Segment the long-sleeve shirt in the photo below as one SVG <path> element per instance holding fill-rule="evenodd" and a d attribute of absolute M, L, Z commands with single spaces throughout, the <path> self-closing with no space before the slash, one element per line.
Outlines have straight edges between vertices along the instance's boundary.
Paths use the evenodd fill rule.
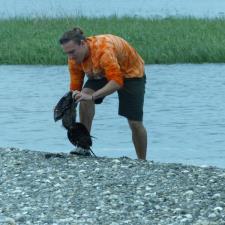
<path fill-rule="evenodd" d="M 77 64 L 74 59 L 68 59 L 68 63 L 70 74 L 70 90 L 81 90 L 83 83 L 85 74 L 90 78 L 94 79 L 98 79 L 104 76 L 108 81 L 112 80 L 121 86 L 123 86 L 124 78 L 128 78 L 141 77 L 144 75 L 144 61 L 132 46 L 128 42 L 121 38 L 110 34 L 105 35 L 100 35 L 88 37 L 86 40 L 88 46 L 89 52 L 88 56 L 81 64 Z"/>

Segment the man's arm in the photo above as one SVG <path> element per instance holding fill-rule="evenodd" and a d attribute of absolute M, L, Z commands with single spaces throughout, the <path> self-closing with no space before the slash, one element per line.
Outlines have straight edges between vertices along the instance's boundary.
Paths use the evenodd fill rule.
<path fill-rule="evenodd" d="M 85 75 L 80 65 L 76 64 L 77 63 L 73 60 L 72 59 L 68 59 L 68 64 L 70 75 L 70 89 L 71 91 L 78 90 L 80 91 L 82 88 L 84 79 L 84 75 Z"/>
<path fill-rule="evenodd" d="M 112 80 L 108 82 L 104 87 L 93 93 L 93 95 L 89 95 L 83 92 L 76 91 L 72 94 L 74 95 L 77 102 L 84 100 L 94 100 L 111 94 L 121 88 L 121 86 L 117 84 L 114 80 Z"/>
<path fill-rule="evenodd" d="M 100 89 L 93 93 L 93 99 L 95 99 L 103 97 L 111 94 L 121 88 L 121 86 L 113 80 L 110 80 L 104 87 Z"/>

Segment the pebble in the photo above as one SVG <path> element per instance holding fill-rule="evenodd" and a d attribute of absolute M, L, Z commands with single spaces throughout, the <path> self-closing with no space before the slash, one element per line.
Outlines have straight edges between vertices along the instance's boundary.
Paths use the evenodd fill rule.
<path fill-rule="evenodd" d="M 223 208 L 221 207 L 215 207 L 214 210 L 216 213 L 219 213 L 223 211 Z"/>
<path fill-rule="evenodd" d="M 195 193 L 191 190 L 187 191 L 183 194 L 188 195 L 193 195 Z"/>
<path fill-rule="evenodd" d="M 9 217 L 0 216 L 0 224 L 7 225 L 16 225 L 16 223 L 14 219 Z"/>
<path fill-rule="evenodd" d="M 221 173 L 223 174 L 219 174 L 218 177 L 223 178 L 225 178 L 225 173 Z"/>
<path fill-rule="evenodd" d="M 208 216 L 208 218 L 216 218 L 218 216 L 214 213 L 210 213 Z"/>
<path fill-rule="evenodd" d="M 113 159 L 112 162 L 115 163 L 120 163 L 120 160 L 116 159 Z"/>
<path fill-rule="evenodd" d="M 221 197 L 221 194 L 217 193 L 218 194 L 214 194 L 212 197 L 212 199 L 217 199 Z"/>

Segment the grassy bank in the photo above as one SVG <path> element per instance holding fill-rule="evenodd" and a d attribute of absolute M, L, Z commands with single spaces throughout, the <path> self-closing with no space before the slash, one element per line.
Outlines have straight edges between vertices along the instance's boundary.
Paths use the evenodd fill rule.
<path fill-rule="evenodd" d="M 119 18 L 115 17 L 105 18 L 92 18 L 80 17 L 78 18 L 48 19 L 47 18 L 31 19 L 26 19 L 18 18 L 7 20 L 0 20 L 0 64 L 66 64 L 66 58 L 61 49 L 58 40 L 63 32 L 76 26 L 79 26 L 83 28 L 87 36 L 95 34 L 110 33 L 121 36 L 133 45 L 138 51 L 144 59 L 147 64 L 158 63 L 192 63 L 215 62 L 225 62 L 225 19 L 215 19 L 211 20 L 205 19 L 183 18 L 151 19 L 133 18 L 127 17 Z"/>

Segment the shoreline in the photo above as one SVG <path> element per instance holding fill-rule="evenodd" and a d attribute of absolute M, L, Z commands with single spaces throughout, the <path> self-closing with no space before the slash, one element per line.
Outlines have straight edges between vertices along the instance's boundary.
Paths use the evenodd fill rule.
<path fill-rule="evenodd" d="M 60 225 L 71 224 L 107 224 L 133 224 L 177 225 L 184 224 L 207 225 L 225 225 L 225 169 L 214 167 L 201 167 L 170 163 L 157 163 L 150 161 L 144 161 L 134 160 L 126 157 L 116 158 L 94 158 L 73 156 L 63 153 L 57 156 L 53 154 L 50 158 L 45 157 L 46 153 L 12 148 L 0 148 L 0 224 L 42 224 Z"/>

